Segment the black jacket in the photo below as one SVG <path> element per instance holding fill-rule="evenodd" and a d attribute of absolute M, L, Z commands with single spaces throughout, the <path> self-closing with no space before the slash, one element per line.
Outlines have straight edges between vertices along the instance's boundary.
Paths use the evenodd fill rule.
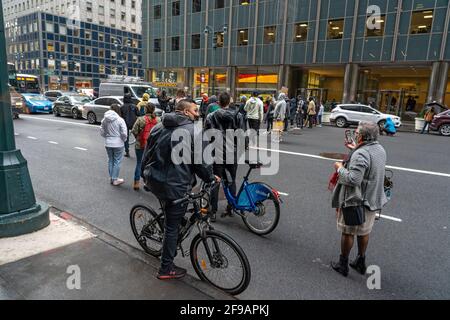
<path fill-rule="evenodd" d="M 223 158 L 222 156 L 223 163 L 226 163 L 227 141 L 226 136 L 227 130 L 237 130 L 241 129 L 245 132 L 244 116 L 237 110 L 229 108 L 225 109 L 221 109 L 207 116 L 205 126 L 206 130 L 210 129 L 214 129 L 218 130 L 222 132 L 223 140 Z M 229 150 L 233 149 L 234 153 L 234 163 L 237 164 L 237 160 L 239 155 L 237 153 L 239 141 L 245 147 L 245 139 L 238 141 L 236 137 L 235 137 L 234 141 L 229 141 Z"/>
<path fill-rule="evenodd" d="M 122 118 L 124 119 L 128 129 L 131 130 L 133 127 L 136 121 L 139 116 L 139 111 L 135 104 L 133 104 L 132 99 L 129 97 L 125 96 L 124 99 L 124 103 L 121 109 Z"/>
<path fill-rule="evenodd" d="M 146 185 L 157 198 L 161 200 L 177 200 L 183 198 L 192 188 L 196 181 L 195 175 L 197 175 L 206 182 L 212 182 L 214 179 L 212 167 L 204 164 L 195 164 L 194 159 L 194 141 L 202 141 L 201 138 L 194 140 L 194 122 L 179 112 L 167 113 L 163 118 L 161 123 L 154 127 L 149 138 L 142 162 L 141 175 Z M 172 135 L 176 129 L 183 129 L 189 136 L 191 145 L 187 145 L 186 149 L 189 149 L 189 155 L 184 155 L 190 158 L 191 162 L 189 163 L 174 164 L 172 160 L 172 150 L 181 143 L 188 143 L 189 139 L 185 138 L 181 141 L 172 141 Z"/>

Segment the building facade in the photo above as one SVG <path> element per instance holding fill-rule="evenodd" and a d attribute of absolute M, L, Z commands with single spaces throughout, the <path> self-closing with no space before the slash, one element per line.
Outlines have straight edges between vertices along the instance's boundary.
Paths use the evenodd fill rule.
<path fill-rule="evenodd" d="M 144 78 L 144 71 L 142 67 L 142 38 L 139 34 L 91 23 L 72 20 L 64 17 L 41 12 L 36 12 L 15 19 L 14 24 L 6 22 L 5 29 L 8 61 L 15 63 L 18 72 L 40 76 L 41 89 L 53 90 L 98 89 L 101 81 L 109 75 L 123 75 Z"/>
<path fill-rule="evenodd" d="M 141 6 L 142 0 L 2 0 L 4 17 L 5 22 L 10 22 L 21 16 L 40 11 L 72 19 L 76 21 L 81 21 L 130 32 L 141 34 L 141 14 L 142 10 Z"/>
<path fill-rule="evenodd" d="M 450 57 L 450 41 L 449 37 L 450 7 L 449 0 L 183 0 L 177 1 L 154 0 L 143 2 L 143 62 L 148 80 L 163 88 L 185 87 L 196 97 L 205 92 L 210 94 L 229 89 L 235 97 L 247 95 L 256 89 L 263 94 L 274 94 L 283 86 L 288 86 L 290 95 L 314 96 L 324 101 L 374 103 L 381 109 L 395 108 L 397 112 L 419 110 L 424 103 L 434 101 L 450 104 L 450 89 L 448 78 L 448 69 Z"/>

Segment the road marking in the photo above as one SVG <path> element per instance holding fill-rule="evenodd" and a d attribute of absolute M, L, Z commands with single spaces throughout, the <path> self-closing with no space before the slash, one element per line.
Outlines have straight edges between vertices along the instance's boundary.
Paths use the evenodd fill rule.
<path fill-rule="evenodd" d="M 51 144 L 57 145 L 60 143 L 52 141 L 47 141 Z"/>
<path fill-rule="evenodd" d="M 79 147 L 75 147 L 73 148 L 79 150 L 84 151 L 88 151 L 88 149 L 83 148 Z"/>
<path fill-rule="evenodd" d="M 19 136 L 19 133 L 14 133 L 15 136 Z"/>
<path fill-rule="evenodd" d="M 289 194 L 281 192 L 278 192 L 279 194 L 285 196 L 289 196 Z"/>
<path fill-rule="evenodd" d="M 381 218 L 397 222 L 403 222 L 403 220 L 398 218 L 393 217 L 385 215 L 380 215 Z"/>
<path fill-rule="evenodd" d="M 98 130 L 99 130 L 99 127 L 84 123 L 79 123 L 66 121 L 53 119 L 40 118 L 29 116 L 20 116 L 25 119 L 36 120 L 51 122 L 61 123 L 74 125 L 92 128 Z"/>
<path fill-rule="evenodd" d="M 276 153 L 294 155 L 309 158 L 331 161 L 337 162 L 338 160 L 310 154 L 299 153 L 287 151 L 277 150 L 272 149 L 260 148 L 250 147 L 253 149 L 265 151 L 276 152 Z M 445 177 L 450 178 L 450 174 L 446 173 L 427 171 L 408 168 L 399 167 L 395 166 L 391 166 L 387 165 L 386 168 L 394 170 L 410 172 L 437 176 Z"/>
<path fill-rule="evenodd" d="M 35 137 L 29 136 L 26 137 L 29 139 L 34 140 L 39 140 Z"/>

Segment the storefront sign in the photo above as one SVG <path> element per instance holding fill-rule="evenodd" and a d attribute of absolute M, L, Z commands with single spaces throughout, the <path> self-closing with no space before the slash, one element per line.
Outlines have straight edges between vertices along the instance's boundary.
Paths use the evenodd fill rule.
<path fill-rule="evenodd" d="M 156 87 L 169 87 L 173 88 L 178 86 L 178 84 L 176 83 L 160 82 L 153 82 L 153 85 Z"/>

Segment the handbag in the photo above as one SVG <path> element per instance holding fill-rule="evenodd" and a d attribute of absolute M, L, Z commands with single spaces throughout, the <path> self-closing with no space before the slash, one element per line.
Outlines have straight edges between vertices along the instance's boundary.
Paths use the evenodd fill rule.
<path fill-rule="evenodd" d="M 355 206 L 343 207 L 342 209 L 345 225 L 350 226 L 359 226 L 365 223 L 365 209 L 363 205 L 358 205 L 360 206 Z"/>

